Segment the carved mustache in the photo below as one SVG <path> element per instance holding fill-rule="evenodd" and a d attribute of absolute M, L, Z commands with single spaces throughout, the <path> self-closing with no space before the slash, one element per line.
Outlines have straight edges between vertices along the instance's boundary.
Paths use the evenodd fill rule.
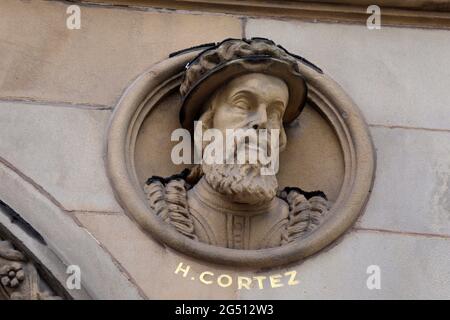
<path fill-rule="evenodd" d="M 267 134 L 267 138 L 262 136 L 257 135 L 258 137 L 255 142 L 253 139 L 248 139 L 248 137 L 234 137 L 234 146 L 233 144 L 234 150 L 231 156 L 235 159 L 239 158 L 238 157 L 238 152 L 244 152 L 247 159 L 250 157 L 250 153 L 254 153 L 257 157 L 258 162 L 259 164 L 259 156 L 262 155 L 266 156 L 270 156 L 271 149 L 271 145 L 270 132 Z M 255 132 L 259 132 L 256 129 Z"/>

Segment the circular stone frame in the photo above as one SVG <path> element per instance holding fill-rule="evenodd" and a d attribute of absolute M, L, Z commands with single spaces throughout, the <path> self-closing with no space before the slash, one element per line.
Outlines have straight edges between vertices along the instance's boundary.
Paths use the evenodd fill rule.
<path fill-rule="evenodd" d="M 129 217 L 136 221 L 142 228 L 159 241 L 184 254 L 213 263 L 239 267 L 262 268 L 281 266 L 310 256 L 330 244 L 346 231 L 354 223 L 365 206 L 372 188 L 375 171 L 375 153 L 367 125 L 357 106 L 334 80 L 299 62 L 299 68 L 308 85 L 308 93 L 307 102 L 321 112 L 322 116 L 329 122 L 338 138 L 344 159 L 344 178 L 338 197 L 333 204 L 327 217 L 320 226 L 297 241 L 280 247 L 256 250 L 239 250 L 213 246 L 187 238 L 156 216 L 147 205 L 143 187 L 139 184 L 134 165 L 134 148 L 139 129 L 148 113 L 163 98 L 179 87 L 186 63 L 193 59 L 198 53 L 193 51 L 167 59 L 155 65 L 141 75 L 126 89 L 114 110 L 107 133 L 106 160 L 107 172 L 118 201 Z"/>

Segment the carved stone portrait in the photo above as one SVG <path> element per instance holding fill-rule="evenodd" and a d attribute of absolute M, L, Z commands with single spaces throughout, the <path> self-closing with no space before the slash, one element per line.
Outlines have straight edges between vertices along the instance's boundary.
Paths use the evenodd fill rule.
<path fill-rule="evenodd" d="M 276 175 L 261 175 L 261 163 L 208 164 L 204 163 L 191 172 L 167 178 L 151 177 L 145 188 L 150 206 L 161 218 L 187 237 L 212 245 L 234 249 L 260 249 L 280 246 L 293 241 L 319 224 L 328 209 L 328 201 L 321 191 L 307 192 L 295 187 L 279 190 Z M 306 101 L 306 83 L 298 70 L 296 58 L 270 41 L 263 39 L 256 39 L 248 41 L 230 39 L 204 51 L 188 65 L 180 89 L 183 102 L 180 113 L 181 125 L 191 131 L 195 120 L 200 120 L 204 130 L 218 129 L 225 138 L 227 129 L 268 130 L 276 128 L 280 141 L 279 151 L 283 151 L 288 142 L 283 125 L 292 121 L 299 115 Z"/>
<path fill-rule="evenodd" d="M 195 47 L 175 53 L 140 76 L 125 92 L 115 109 L 108 132 L 107 151 L 108 172 L 118 200 L 129 216 L 158 240 L 182 253 L 220 264 L 263 267 L 284 264 L 306 257 L 329 244 L 344 232 L 357 218 L 364 206 L 372 186 L 374 167 L 374 152 L 365 121 L 352 101 L 335 82 L 323 74 L 322 70 L 304 58 L 291 53 L 267 38 L 227 39 L 219 43 Z M 182 129 L 190 135 L 188 146 L 195 150 L 186 158 L 204 157 L 219 140 L 224 143 L 222 161 L 181 163 L 173 160 L 174 148 L 173 131 Z M 269 155 L 273 161 L 236 161 L 242 149 L 246 155 L 252 150 L 259 154 Z M 241 130 L 259 137 L 254 140 L 245 135 L 236 135 L 227 140 L 229 133 Z M 205 133 L 209 131 L 219 135 L 197 142 L 198 132 Z"/>

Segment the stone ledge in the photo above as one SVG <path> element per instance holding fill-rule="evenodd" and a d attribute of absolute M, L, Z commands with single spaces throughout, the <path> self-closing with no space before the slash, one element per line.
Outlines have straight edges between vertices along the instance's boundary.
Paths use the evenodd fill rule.
<path fill-rule="evenodd" d="M 339 0 L 313 1 L 309 0 L 303 1 L 277 1 L 273 0 L 267 1 L 249 0 L 245 1 L 231 0 L 217 0 L 213 1 L 195 0 L 162 1 L 158 0 L 81 0 L 77 2 L 93 3 L 131 7 L 135 6 L 206 12 L 225 13 L 241 16 L 285 18 L 331 22 L 365 24 L 368 17 L 366 10 L 369 5 L 378 4 L 382 9 L 382 25 L 450 29 L 450 1 L 431 0 L 429 1 L 421 0 L 404 1 L 396 0 L 372 1 L 366 0 L 362 1 L 356 0 Z"/>

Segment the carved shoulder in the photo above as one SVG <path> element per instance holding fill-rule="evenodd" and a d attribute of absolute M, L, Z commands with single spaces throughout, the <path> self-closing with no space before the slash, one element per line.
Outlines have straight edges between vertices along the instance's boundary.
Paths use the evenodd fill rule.
<path fill-rule="evenodd" d="M 189 211 L 187 199 L 187 194 L 188 186 L 184 178 L 184 177 L 178 175 L 167 178 L 155 177 L 150 178 L 144 187 L 144 191 L 146 194 L 148 203 L 150 207 L 155 213 L 158 216 L 166 222 L 173 226 L 177 231 L 192 239 L 197 240 L 197 237 L 195 233 L 193 219 Z"/>
<path fill-rule="evenodd" d="M 324 193 L 320 191 L 306 192 L 298 188 L 286 188 L 280 193 L 279 197 L 285 200 L 289 206 L 289 214 L 285 228 L 282 234 L 282 245 L 288 243 L 292 242 L 318 227 L 321 223 L 328 212 L 330 204 Z"/>

